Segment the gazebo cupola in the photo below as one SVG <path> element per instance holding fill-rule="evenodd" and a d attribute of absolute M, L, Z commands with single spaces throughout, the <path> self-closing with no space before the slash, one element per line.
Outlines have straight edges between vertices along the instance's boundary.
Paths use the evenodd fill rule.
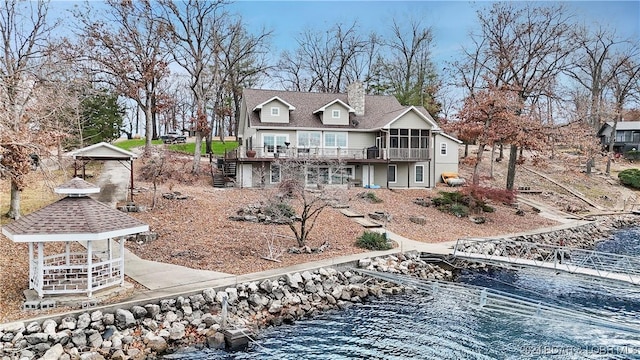
<path fill-rule="evenodd" d="M 1 232 L 15 243 L 28 243 L 29 251 L 29 288 L 35 290 L 42 299 L 45 295 L 84 294 L 91 298 L 95 291 L 114 286 L 124 286 L 124 252 L 125 237 L 149 230 L 148 225 L 88 196 L 101 191 L 98 187 L 79 178 L 75 178 L 56 188 L 55 193 L 67 195 L 56 202 L 23 217 L 3 227 Z M 45 243 L 62 242 L 66 245 L 64 253 L 45 255 Z M 72 242 L 80 242 L 87 250 L 72 252 Z M 119 246 L 114 249 L 116 239 Z"/>

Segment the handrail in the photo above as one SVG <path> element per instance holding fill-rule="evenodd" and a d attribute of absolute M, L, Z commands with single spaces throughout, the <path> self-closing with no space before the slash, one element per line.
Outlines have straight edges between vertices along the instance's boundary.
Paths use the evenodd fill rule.
<path fill-rule="evenodd" d="M 459 239 L 454 248 L 453 256 L 470 260 L 495 263 L 505 263 L 523 266 L 545 268 L 572 273 L 585 275 L 613 280 L 624 281 L 636 285 L 640 285 L 640 258 L 632 256 L 559 246 L 512 240 L 503 238 L 495 239 Z"/>

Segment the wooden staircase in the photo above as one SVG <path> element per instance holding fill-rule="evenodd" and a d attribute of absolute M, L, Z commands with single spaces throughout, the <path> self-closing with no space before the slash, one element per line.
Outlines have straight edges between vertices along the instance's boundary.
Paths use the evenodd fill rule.
<path fill-rule="evenodd" d="M 228 179 L 235 179 L 237 175 L 237 159 L 217 159 L 217 167 L 218 171 L 213 175 L 213 186 L 217 188 L 224 188 L 226 185 Z"/>

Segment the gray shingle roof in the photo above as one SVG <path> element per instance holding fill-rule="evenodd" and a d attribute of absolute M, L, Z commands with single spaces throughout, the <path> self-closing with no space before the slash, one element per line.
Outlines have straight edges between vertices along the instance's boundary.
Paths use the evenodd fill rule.
<path fill-rule="evenodd" d="M 326 127 L 352 129 L 364 131 L 369 131 L 379 129 L 393 120 L 408 108 L 400 104 L 394 96 L 365 95 L 365 111 L 363 116 L 357 116 L 351 112 L 350 121 L 357 120 L 357 125 L 323 125 L 319 114 L 312 114 L 317 110 L 337 99 L 349 105 L 347 94 L 298 92 L 276 90 L 244 89 L 243 96 L 249 115 L 249 123 L 251 127 L 261 127 L 312 128 L 322 128 Z M 294 106 L 296 110 L 290 112 L 289 123 L 275 123 L 261 124 L 258 111 L 252 111 L 256 106 L 276 96 Z M 418 111 L 430 118 L 426 110 L 422 107 L 415 107 Z"/>
<path fill-rule="evenodd" d="M 84 180 L 80 178 L 76 177 L 69 181 L 56 187 L 54 192 L 61 194 L 82 194 L 97 193 L 101 190 L 99 187 Z"/>
<path fill-rule="evenodd" d="M 3 227 L 1 232 L 14 242 L 47 241 L 101 240 L 111 237 L 123 236 L 148 230 L 148 225 L 122 212 L 88 197 L 66 197 L 58 201 L 23 217 Z"/>

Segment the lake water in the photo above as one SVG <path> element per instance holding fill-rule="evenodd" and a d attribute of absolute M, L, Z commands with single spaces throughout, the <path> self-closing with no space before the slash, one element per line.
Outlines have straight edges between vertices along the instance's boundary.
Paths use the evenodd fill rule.
<path fill-rule="evenodd" d="M 166 356 L 167 359 L 465 359 L 640 359 L 640 332 L 635 333 L 576 323 L 570 318 L 534 319 L 482 311 L 447 293 L 438 293 L 432 298 L 422 293 L 409 293 L 399 296 L 390 296 L 372 300 L 345 310 L 328 313 L 315 318 L 264 330 L 245 352 L 230 353 L 208 349 L 187 351 Z M 640 288 L 599 284 L 567 274 L 536 270 L 507 271 L 501 270 L 488 272 L 463 272 L 461 282 L 500 290 L 583 312 L 595 313 L 607 319 L 634 325 L 640 329 Z M 640 255 L 640 227 L 618 232 L 613 239 L 598 244 L 597 250 L 636 255 Z"/>

